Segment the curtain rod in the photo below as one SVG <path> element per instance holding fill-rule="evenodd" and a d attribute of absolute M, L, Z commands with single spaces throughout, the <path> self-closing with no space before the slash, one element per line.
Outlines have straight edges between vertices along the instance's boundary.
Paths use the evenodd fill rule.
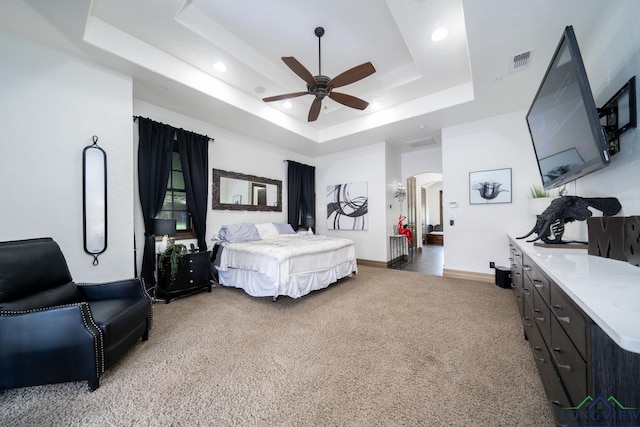
<path fill-rule="evenodd" d="M 201 137 L 205 137 L 211 141 L 215 141 L 215 139 L 210 137 L 207 135 L 202 135 L 192 131 L 186 130 L 182 128 L 177 128 L 173 126 L 147 118 L 148 117 L 136 116 L 134 114 L 133 119 L 135 121 L 139 118 L 140 118 L 151 121 L 151 122 L 159 124 L 164 126 L 168 126 L 176 130 L 181 130 L 185 132 L 188 132 Z"/>
<path fill-rule="evenodd" d="M 308 165 L 301 163 L 291 160 L 285 160 L 287 159 L 283 160 L 283 162 L 288 163 L 286 162 L 291 162 L 300 164 L 301 165 L 315 168 L 315 166 Z"/>

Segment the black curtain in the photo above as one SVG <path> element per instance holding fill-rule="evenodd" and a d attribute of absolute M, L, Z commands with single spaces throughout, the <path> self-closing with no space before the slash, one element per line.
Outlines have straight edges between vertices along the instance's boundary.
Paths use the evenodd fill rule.
<path fill-rule="evenodd" d="M 315 228 L 315 167 L 310 166 L 289 160 L 288 165 L 288 223 L 296 230 L 301 226 Z"/>
<path fill-rule="evenodd" d="M 207 247 L 205 239 L 206 227 L 208 184 L 208 148 L 210 138 L 190 132 L 182 130 L 177 130 L 177 137 L 182 169 L 184 177 L 187 200 L 187 205 L 191 216 L 200 251 L 206 251 Z"/>
<path fill-rule="evenodd" d="M 153 233 L 154 221 L 162 206 L 167 186 L 172 156 L 172 144 L 175 134 L 175 128 L 141 117 L 138 120 L 139 136 L 138 159 L 138 180 L 140 197 L 145 229 L 145 238 L 141 276 L 148 290 L 156 285 L 155 275 L 155 237 Z"/>

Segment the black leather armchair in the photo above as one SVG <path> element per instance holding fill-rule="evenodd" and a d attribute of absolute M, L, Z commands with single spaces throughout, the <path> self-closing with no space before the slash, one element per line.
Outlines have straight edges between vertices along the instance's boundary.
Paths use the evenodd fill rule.
<path fill-rule="evenodd" d="M 152 318 L 151 300 L 138 278 L 99 284 L 77 284 L 73 282 L 65 259 L 58 245 L 50 238 L 0 242 L 0 390 L 12 388 L 54 383 L 87 380 L 91 392 L 99 387 L 99 378 L 102 373 L 140 339 L 147 341 Z"/>

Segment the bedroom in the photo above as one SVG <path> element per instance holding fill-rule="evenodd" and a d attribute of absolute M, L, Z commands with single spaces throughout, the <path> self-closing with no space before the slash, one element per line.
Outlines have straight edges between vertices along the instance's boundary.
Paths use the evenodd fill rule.
<path fill-rule="evenodd" d="M 136 98 L 130 77 L 15 35 L 10 31 L 18 21 L 4 21 L 3 56 L 10 58 L 20 69 L 35 70 L 30 74 L 4 76 L 3 85 L 11 85 L 3 99 L 3 111 L 11 111 L 13 115 L 4 115 L 3 150 L 11 149 L 12 156 L 2 158 L 30 159 L 3 165 L 2 172 L 21 184 L 6 193 L 19 215 L 3 223 L 3 235 L 9 238 L 46 233 L 53 224 L 61 224 L 58 238 L 71 252 L 73 269 L 81 275 L 112 277 L 131 273 L 133 269 L 132 237 L 135 228 L 140 239 L 139 225 L 134 223 L 131 213 L 136 211 L 134 188 L 130 187 L 135 169 L 131 140 L 136 141 L 134 124 L 129 117 L 139 115 L 211 136 L 218 142 L 212 144 L 210 166 L 267 177 L 282 178 L 285 172 L 283 160 L 291 159 L 316 166 L 318 191 L 335 182 L 367 182 L 370 200 L 370 230 L 365 233 L 344 231 L 340 233 L 357 241 L 359 258 L 379 262 L 388 260 L 388 234 L 397 220 L 399 205 L 392 195 L 397 183 L 422 172 L 442 172 L 444 176 L 446 245 L 445 250 L 445 267 L 454 272 L 465 272 L 486 277 L 490 275 L 489 260 L 504 265 L 507 257 L 501 237 L 508 231 L 525 229 L 531 223 L 526 209 L 528 189 L 538 179 L 526 128 L 522 124 L 523 110 L 498 114 L 492 117 L 444 128 L 441 137 L 448 142 L 439 147 L 401 154 L 393 145 L 381 141 L 362 147 L 312 158 L 238 133 Z M 105 267 L 96 271 L 85 263 L 82 249 L 73 244 L 81 232 L 75 225 L 80 218 L 77 187 L 80 162 L 64 163 L 67 159 L 76 159 L 92 134 L 98 134 L 108 149 L 109 164 L 119 172 L 112 193 L 120 196 L 108 205 L 114 210 L 111 219 L 122 227 L 111 227 L 110 250 L 104 256 Z M 618 32 L 602 31 L 597 42 L 584 33 L 581 44 L 596 99 L 602 104 L 638 66 L 632 47 L 618 46 L 620 40 L 632 40 L 624 25 L 616 26 L 630 3 L 617 2 L 603 10 L 607 19 L 597 22 L 602 29 L 618 26 Z M 481 208 L 467 205 L 467 176 L 470 171 L 491 169 L 513 167 L 513 203 Z M 631 154 L 606 171 L 579 181 L 576 193 L 584 195 L 611 193 L 610 181 L 617 183 L 612 195 L 619 195 L 626 213 L 637 212 L 640 201 L 628 181 L 619 177 L 627 174 L 637 156 L 632 144 L 626 144 Z M 281 221 L 282 216 L 271 213 L 254 215 L 250 213 L 232 214 L 218 210 L 210 217 L 207 231 L 211 236 L 223 224 L 238 221 Z M 451 215 L 458 217 L 455 227 L 447 227 Z M 72 203 L 59 205 L 60 194 Z M 449 202 L 458 202 L 456 211 L 448 208 Z M 38 194 L 38 200 L 26 198 L 24 194 Z M 40 206 L 48 206 L 47 215 L 42 216 Z M 56 115 L 49 114 L 49 105 L 55 105 Z M 239 157 L 237 153 L 250 153 L 257 155 Z M 54 180 L 49 178 L 49 171 L 56 171 Z M 485 249 L 480 253 L 472 249 L 481 246 Z M 110 121 L 95 120 L 106 115 Z M 56 68 L 44 64 L 60 64 Z M 67 90 L 75 86 L 83 90 Z"/>
<path fill-rule="evenodd" d="M 449 273 L 490 280 L 489 261 L 507 264 L 506 233 L 530 228 L 532 220 L 528 213 L 528 188 L 539 180 L 526 126 L 523 122 L 527 101 L 518 109 L 497 111 L 489 117 L 443 126 L 441 147 L 403 153 L 382 139 L 365 146 L 354 147 L 339 152 L 310 155 L 228 129 L 223 126 L 161 106 L 159 101 L 137 99 L 132 76 L 104 65 L 100 59 L 90 59 L 45 18 L 29 9 L 28 2 L 10 1 L 1 8 L 15 7 L 17 20 L 4 13 L 0 19 L 0 129 L 0 178 L 11 186 L 4 186 L 0 230 L 3 241 L 51 234 L 62 246 L 76 281 L 109 280 L 133 275 L 135 254 L 133 238 L 142 239 L 135 182 L 137 133 L 131 116 L 139 115 L 213 137 L 208 166 L 283 180 L 286 166 L 283 160 L 291 159 L 316 166 L 317 194 L 322 194 L 327 185 L 346 182 L 367 182 L 370 201 L 370 223 L 368 232 L 342 231 L 338 234 L 355 240 L 359 259 L 382 263 L 388 260 L 388 235 L 401 209 L 393 195 L 397 183 L 423 172 L 442 172 L 445 198 L 445 266 Z M 623 82 L 640 70 L 640 57 L 636 48 L 639 42 L 633 17 L 639 14 L 637 1 L 615 1 L 592 9 L 580 8 L 580 12 L 598 18 L 590 28 L 576 28 L 597 104 L 602 104 Z M 81 153 L 92 135 L 98 135 L 109 159 L 109 248 L 96 268 L 77 242 L 82 242 Z M 636 176 L 640 154 L 640 136 L 636 130 L 625 136 L 622 153 L 608 169 L 579 180 L 574 193 L 585 196 L 618 196 L 627 215 L 640 213 L 640 199 L 637 186 L 629 177 Z M 513 172 L 513 203 L 481 207 L 469 205 L 468 172 L 510 167 Z M 285 222 L 284 213 L 237 213 L 209 210 L 208 237 L 225 224 L 239 222 Z M 553 51 L 565 21 L 547 30 L 544 24 L 534 22 L 530 45 L 536 45 L 535 61 L 546 65 L 540 50 Z M 29 32 L 38 26 L 63 48 L 52 47 Z M 171 83 L 166 88 L 177 103 L 187 101 L 194 91 L 177 92 Z M 537 46 L 535 30 L 552 33 L 550 46 Z M 205 113 L 223 122 L 227 117 L 222 110 Z M 320 221 L 317 232 L 330 234 Z M 473 2 L 464 2 L 468 13 L 474 9 Z M 455 216 L 455 226 L 448 226 L 450 217 Z M 449 208 L 450 201 L 459 203 L 456 209 Z M 496 78 L 473 74 L 476 79 Z M 469 41 L 472 56 L 475 45 Z M 478 27 L 484 20 L 476 17 Z M 321 207 L 316 216 L 324 216 Z"/>

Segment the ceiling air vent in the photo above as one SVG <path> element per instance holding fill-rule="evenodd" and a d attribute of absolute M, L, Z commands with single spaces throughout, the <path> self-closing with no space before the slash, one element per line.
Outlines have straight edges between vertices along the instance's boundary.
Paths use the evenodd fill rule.
<path fill-rule="evenodd" d="M 511 59 L 509 70 L 510 73 L 518 72 L 523 70 L 527 68 L 530 64 L 533 52 L 533 50 L 529 50 L 524 52 L 514 55 Z"/>
<path fill-rule="evenodd" d="M 406 141 L 405 144 L 412 149 L 414 149 L 426 147 L 431 145 L 435 145 L 436 143 L 435 139 L 432 137 L 426 137 L 428 138 L 424 138 L 410 141 Z"/>

